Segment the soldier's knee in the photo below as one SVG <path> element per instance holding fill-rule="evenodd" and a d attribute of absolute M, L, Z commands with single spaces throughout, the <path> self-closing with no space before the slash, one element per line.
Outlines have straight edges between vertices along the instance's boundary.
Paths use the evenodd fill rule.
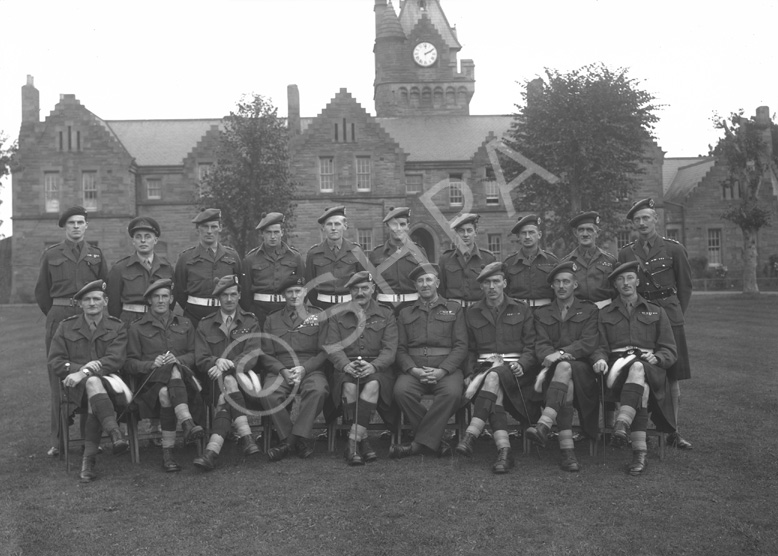
<path fill-rule="evenodd" d="M 489 372 L 484 379 L 483 388 L 493 392 L 499 387 L 499 375 L 495 372 Z"/>
<path fill-rule="evenodd" d="M 233 393 L 239 391 L 238 383 L 234 376 L 230 375 L 226 375 L 222 378 L 224 378 L 224 388 L 227 393 Z"/>
<path fill-rule="evenodd" d="M 86 389 L 87 395 L 91 397 L 96 394 L 106 393 L 105 389 L 100 379 L 95 376 L 91 376 L 86 379 Z"/>
<path fill-rule="evenodd" d="M 637 361 L 631 365 L 627 379 L 628 382 L 635 382 L 640 383 L 644 382 L 645 372 L 642 362 Z"/>
<path fill-rule="evenodd" d="M 572 377 L 572 367 L 570 363 L 566 361 L 562 361 L 557 364 L 554 375 L 555 380 L 562 382 L 568 382 Z"/>
<path fill-rule="evenodd" d="M 170 407 L 171 404 L 167 387 L 162 387 L 159 391 L 158 397 L 162 407 Z"/>
<path fill-rule="evenodd" d="M 174 365 L 171 372 L 171 379 L 181 379 L 182 377 L 181 373 L 178 367 Z"/>
<path fill-rule="evenodd" d="M 379 382 L 376 380 L 374 380 L 369 382 L 362 388 L 363 396 L 364 397 L 377 395 L 379 390 Z"/>

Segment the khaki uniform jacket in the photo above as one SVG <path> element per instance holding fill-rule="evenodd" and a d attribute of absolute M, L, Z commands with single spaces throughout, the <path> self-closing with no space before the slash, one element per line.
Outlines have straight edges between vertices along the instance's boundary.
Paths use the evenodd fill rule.
<path fill-rule="evenodd" d="M 346 282 L 357 272 L 364 270 L 363 265 L 358 260 L 355 252 L 361 250 L 358 245 L 344 238 L 341 247 L 336 256 L 328 246 L 326 240 L 310 249 L 307 254 L 305 264 L 305 279 L 308 284 L 317 277 L 332 273 L 334 279 L 317 285 L 314 289 L 321 293 L 329 295 L 343 295 L 349 293 L 345 286 Z"/>
<path fill-rule="evenodd" d="M 278 256 L 263 244 L 250 251 L 243 260 L 244 275 L 241 289 L 244 297 L 244 307 L 253 302 L 253 293 L 277 294 L 282 282 L 290 276 L 295 275 L 302 278 L 305 274 L 305 266 L 299 252 L 282 242 L 278 248 Z"/>
<path fill-rule="evenodd" d="M 151 283 L 163 279 L 173 279 L 174 268 L 167 259 L 155 253 L 153 258 L 151 270 L 147 270 L 136 253 L 115 262 L 108 275 L 106 295 L 108 296 L 108 311 L 110 315 L 119 318 L 122 312 L 122 304 L 128 304 L 147 305 L 143 293 Z"/>
<path fill-rule="evenodd" d="M 127 345 L 127 332 L 124 323 L 118 319 L 104 314 L 93 334 L 83 314 L 67 318 L 61 322 L 53 337 L 48 359 L 48 366 L 51 372 L 55 373 L 60 379 L 64 379 L 68 373 L 76 372 L 86 363 L 93 360 L 99 360 L 103 365 L 98 375 L 103 375 L 120 372 L 125 361 Z M 69 371 L 65 365 L 68 361 L 71 365 Z"/>
<path fill-rule="evenodd" d="M 175 267 L 174 276 L 174 292 L 175 300 L 182 308 L 186 308 L 187 295 L 203 298 L 211 298 L 214 287 L 221 277 L 234 274 L 240 277 L 242 273 L 242 264 L 237 252 L 231 247 L 219 243 L 214 257 L 211 256 L 208 249 L 199 244 L 183 251 L 179 257 Z"/>
<path fill-rule="evenodd" d="M 505 291 L 505 295 L 518 299 L 554 299 L 554 293 L 547 281 L 547 274 L 559 263 L 558 259 L 554 254 L 541 249 L 531 262 L 525 259 L 520 250 L 505 260 L 508 282 L 508 286 Z"/>
<path fill-rule="evenodd" d="M 265 371 L 274 374 L 279 374 L 282 369 L 289 369 L 297 365 L 303 366 L 307 375 L 313 372 L 323 372 L 323 368 L 327 355 L 323 348 L 326 327 L 319 308 L 306 305 L 307 317 L 303 320 L 299 318 L 293 323 L 291 312 L 297 312 L 297 308 L 291 309 L 286 307 L 269 315 L 266 321 L 261 343 L 263 352 L 260 356 L 260 361 Z"/>
<path fill-rule="evenodd" d="M 378 373 L 392 374 L 392 366 L 395 360 L 398 344 L 398 330 L 396 320 L 391 310 L 378 304 L 372 299 L 365 310 L 365 330 L 359 331 L 357 315 L 352 311 L 346 311 L 330 317 L 327 324 L 325 348 L 336 371 L 341 372 L 348 363 L 358 357 L 373 365 Z M 358 307 L 354 301 L 348 306 Z"/>
<path fill-rule="evenodd" d="M 476 245 L 474 250 L 466 256 L 456 247 L 443 252 L 439 259 L 440 275 L 440 283 L 439 292 L 445 299 L 459 299 L 467 301 L 476 301 L 483 298 L 483 292 L 476 278 L 485 266 L 495 261 L 496 257 L 491 251 L 480 248 Z"/>
<path fill-rule="evenodd" d="M 232 361 L 246 371 L 253 369 L 261 348 L 259 324 L 254 314 L 243 310 L 238 306 L 233 322 L 233 327 L 229 335 L 225 331 L 227 326 L 223 323 L 221 310 L 217 310 L 212 314 L 202 319 L 197 328 L 195 338 L 195 362 L 200 376 L 207 377 L 207 371 L 215 365 L 217 359 L 224 358 Z"/>
<path fill-rule="evenodd" d="M 107 264 L 101 250 L 84 241 L 78 259 L 72 252 L 73 242 L 67 240 L 52 246 L 45 250 L 41 258 L 41 267 L 35 289 L 35 295 L 37 303 L 43 313 L 47 315 L 52 306 L 54 298 L 71 298 L 84 286 L 90 282 L 99 279 L 107 280 L 108 274 Z"/>
<path fill-rule="evenodd" d="M 596 246 L 596 253 L 587 263 L 578 247 L 562 259 L 562 262 L 573 261 L 579 268 L 574 274 L 579 285 L 575 292 L 577 298 L 594 302 L 611 299 L 616 295 L 608 279 L 609 274 L 617 267 L 617 259 L 610 253 Z"/>
<path fill-rule="evenodd" d="M 167 323 L 164 323 L 148 312 L 129 326 L 128 339 L 127 358 L 124 368 L 130 375 L 146 375 L 152 371 L 152 366 L 155 358 L 169 351 L 175 356 L 183 366 L 193 370 L 195 365 L 195 328 L 187 318 L 173 314 L 169 318 Z M 159 368 L 149 381 L 168 383 L 172 365 L 167 368 Z"/>
<path fill-rule="evenodd" d="M 533 311 L 535 335 L 535 353 L 537 360 L 541 362 L 549 355 L 557 351 L 562 350 L 570 355 L 575 359 L 588 359 L 599 345 L 598 320 L 598 308 L 592 303 L 575 298 L 563 321 L 556 298 L 551 304 L 537 308 Z"/>
<path fill-rule="evenodd" d="M 404 252 L 400 258 L 394 261 L 386 268 L 382 269 L 380 273 L 389 289 L 385 291 L 378 280 L 379 290 L 384 294 L 407 294 L 416 292 L 415 285 L 409 277 L 410 272 L 420 263 L 427 262 L 426 252 L 422 247 L 410 241 L 399 249 Z M 394 256 L 398 249 L 387 241 L 386 243 L 373 249 L 369 255 L 370 262 L 377 268 L 388 259 Z"/>

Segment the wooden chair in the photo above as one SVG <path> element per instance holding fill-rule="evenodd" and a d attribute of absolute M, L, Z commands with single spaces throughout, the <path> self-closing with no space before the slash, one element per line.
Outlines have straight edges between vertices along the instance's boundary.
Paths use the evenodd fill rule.
<path fill-rule="evenodd" d="M 658 438 L 658 450 L 660 462 L 665 456 L 665 449 L 667 442 L 667 433 L 657 430 L 651 420 L 646 431 L 647 437 Z M 606 422 L 606 417 L 601 412 L 601 431 L 600 436 L 603 446 L 603 461 L 605 458 L 605 436 L 613 433 L 613 425 Z M 618 404 L 620 400 L 609 389 L 604 389 L 605 395 L 603 402 L 608 403 L 613 403 Z M 599 376 L 599 380 L 602 381 L 605 377 Z M 603 392 L 601 383 L 600 392 Z M 595 451 L 596 454 L 596 446 Z"/>

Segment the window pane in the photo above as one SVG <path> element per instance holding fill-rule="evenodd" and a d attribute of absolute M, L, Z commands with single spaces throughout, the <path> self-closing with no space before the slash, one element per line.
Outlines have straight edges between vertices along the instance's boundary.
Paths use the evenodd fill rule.
<path fill-rule="evenodd" d="M 490 206 L 499 205 L 499 190 L 497 181 L 485 181 L 486 204 Z"/>
<path fill-rule="evenodd" d="M 680 238 L 679 232 L 681 231 L 677 228 L 668 228 L 666 231 L 666 238 L 671 239 L 676 241 L 680 241 L 679 236 Z"/>
<path fill-rule="evenodd" d="M 458 181 L 451 181 L 449 185 L 449 202 L 451 206 L 462 206 L 464 200 L 463 195 L 462 182 Z"/>
<path fill-rule="evenodd" d="M 208 176 L 212 168 L 212 163 L 199 163 L 198 166 L 198 180 L 204 180 Z"/>
<path fill-rule="evenodd" d="M 97 210 L 97 193 L 96 172 L 92 171 L 82 173 L 82 183 L 83 205 L 86 210 Z"/>
<path fill-rule="evenodd" d="M 161 179 L 147 179 L 147 199 L 152 200 L 160 200 L 162 197 Z"/>
<path fill-rule="evenodd" d="M 722 265 L 721 246 L 721 229 L 708 229 L 708 265 Z"/>
<path fill-rule="evenodd" d="M 357 181 L 357 190 L 362 191 L 369 191 L 371 187 L 371 161 L 370 157 L 356 157 Z"/>
<path fill-rule="evenodd" d="M 46 212 L 51 213 L 56 213 L 60 211 L 60 179 L 59 172 L 44 172 L 44 185 L 45 207 Z"/>
<path fill-rule="evenodd" d="M 502 242 L 502 238 L 501 234 L 488 234 L 488 243 L 487 248 L 494 253 L 495 256 L 499 261 L 501 258 Z"/>
<path fill-rule="evenodd" d="M 617 234 L 617 245 L 618 249 L 625 247 L 630 241 L 630 231 L 619 231 Z"/>
<path fill-rule="evenodd" d="M 332 157 L 321 157 L 319 160 L 320 190 L 321 192 L 333 191 L 334 187 L 334 166 Z"/>
<path fill-rule="evenodd" d="M 406 193 L 418 193 L 422 192 L 423 188 L 423 174 L 409 174 L 404 177 L 406 177 Z"/>
<path fill-rule="evenodd" d="M 373 249 L 373 233 L 372 229 L 358 229 L 358 241 L 363 251 L 368 252 Z"/>

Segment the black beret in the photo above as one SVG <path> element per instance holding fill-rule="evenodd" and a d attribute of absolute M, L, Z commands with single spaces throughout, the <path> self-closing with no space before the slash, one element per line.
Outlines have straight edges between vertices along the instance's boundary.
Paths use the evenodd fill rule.
<path fill-rule="evenodd" d="M 512 228 L 511 233 L 514 234 L 519 234 L 522 228 L 528 225 L 533 225 L 539 228 L 541 223 L 541 219 L 537 215 L 533 214 L 530 214 L 519 219 L 515 226 Z"/>
<path fill-rule="evenodd" d="M 346 288 L 350 288 L 355 285 L 360 284 L 365 282 L 372 283 L 373 279 L 371 274 L 367 271 L 361 271 L 356 273 L 349 279 L 345 285 Z"/>
<path fill-rule="evenodd" d="M 221 219 L 221 210 L 214 208 L 205 209 L 192 219 L 191 222 L 198 225 L 213 221 L 217 221 Z"/>
<path fill-rule="evenodd" d="M 578 270 L 578 266 L 576 265 L 574 261 L 566 261 L 568 262 L 563 262 L 554 267 L 550 272 L 547 277 L 547 283 L 550 284 L 553 282 L 555 276 L 560 273 L 565 272 L 574 273 Z"/>
<path fill-rule="evenodd" d="M 640 266 L 640 261 L 631 261 L 620 265 L 613 270 L 608 276 L 608 280 L 612 282 L 620 275 L 626 272 L 633 272 L 637 273 L 637 271 Z"/>
<path fill-rule="evenodd" d="M 569 222 L 569 226 L 574 229 L 581 225 L 586 223 L 590 223 L 596 225 L 600 225 L 600 219 L 599 214 L 595 211 L 591 211 L 587 212 L 583 212 L 573 217 Z"/>
<path fill-rule="evenodd" d="M 172 291 L 173 287 L 173 283 L 172 279 L 167 278 L 165 279 L 161 279 L 154 282 L 148 286 L 144 293 L 144 298 L 147 298 L 149 295 L 157 290 L 164 288 L 168 288 Z"/>
<path fill-rule="evenodd" d="M 278 289 L 278 293 L 283 295 L 287 289 L 294 287 L 305 287 L 306 282 L 303 277 L 293 274 L 288 277 L 282 281 Z"/>
<path fill-rule="evenodd" d="M 470 223 L 477 224 L 480 217 L 479 215 L 472 213 L 462 213 L 453 220 L 451 221 L 450 226 L 451 229 L 454 230 L 465 224 Z"/>
<path fill-rule="evenodd" d="M 316 221 L 321 225 L 325 223 L 327 219 L 333 216 L 346 216 L 346 207 L 341 205 L 335 206 L 326 208 L 322 214 Z"/>
<path fill-rule="evenodd" d="M 240 283 L 237 275 L 227 275 L 222 277 L 218 280 L 212 293 L 212 296 L 216 297 L 232 286 L 236 286 L 240 287 Z"/>
<path fill-rule="evenodd" d="M 414 281 L 423 275 L 432 274 L 437 277 L 440 274 L 438 265 L 433 263 L 425 262 L 420 263 L 410 271 L 409 276 L 410 280 Z"/>
<path fill-rule="evenodd" d="M 60 216 L 58 222 L 58 227 L 63 228 L 70 217 L 79 215 L 87 219 L 87 212 L 85 208 L 80 206 L 74 206 L 65 210 Z"/>
<path fill-rule="evenodd" d="M 499 273 L 505 277 L 506 273 L 505 265 L 499 261 L 495 261 L 485 266 L 477 277 L 477 281 L 481 283 L 487 278 Z"/>
<path fill-rule="evenodd" d="M 104 281 L 100 279 L 93 281 L 88 283 L 79 290 L 73 297 L 76 300 L 81 300 L 84 295 L 93 291 L 99 291 L 104 293 L 106 289 L 106 285 Z"/>
<path fill-rule="evenodd" d="M 258 224 L 255 229 L 259 230 L 263 230 L 269 226 L 275 224 L 283 224 L 285 219 L 284 215 L 282 213 L 274 212 L 270 212 L 263 216 Z"/>
<path fill-rule="evenodd" d="M 394 208 L 391 208 L 387 214 L 384 218 L 382 222 L 386 223 L 395 218 L 399 218 L 403 217 L 406 218 L 410 218 L 411 213 L 411 209 L 408 207 L 398 207 Z"/>
<path fill-rule="evenodd" d="M 153 218 L 143 216 L 145 217 L 137 217 L 131 220 L 128 226 L 128 232 L 131 238 L 136 231 L 143 230 L 152 231 L 158 238 L 161 234 L 161 230 L 157 221 Z"/>
<path fill-rule="evenodd" d="M 653 198 L 647 198 L 636 201 L 629 210 L 626 216 L 627 221 L 632 219 L 637 211 L 648 208 L 654 209 L 655 205 Z"/>

